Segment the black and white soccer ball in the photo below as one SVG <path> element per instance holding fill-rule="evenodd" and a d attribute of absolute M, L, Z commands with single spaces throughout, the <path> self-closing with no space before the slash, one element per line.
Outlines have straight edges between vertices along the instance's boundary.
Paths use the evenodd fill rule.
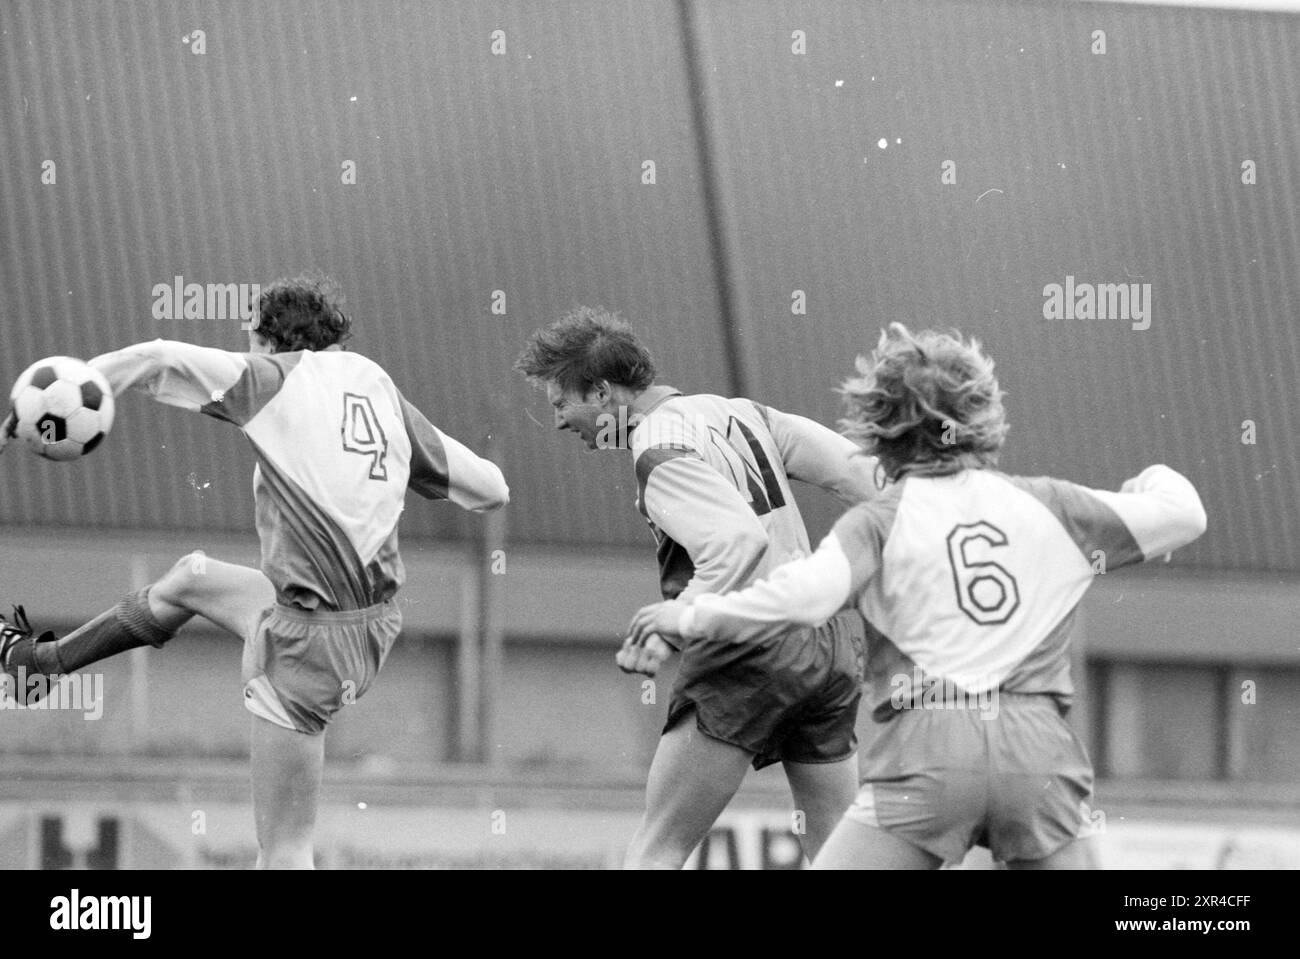
<path fill-rule="evenodd" d="M 92 451 L 100 444 L 111 428 L 114 416 L 114 402 L 110 386 L 104 376 L 80 359 L 59 356 L 39 360 L 20 375 L 11 392 L 12 416 L 6 424 L 11 436 L 23 441 L 30 450 L 47 459 L 63 461 L 75 459 Z"/>

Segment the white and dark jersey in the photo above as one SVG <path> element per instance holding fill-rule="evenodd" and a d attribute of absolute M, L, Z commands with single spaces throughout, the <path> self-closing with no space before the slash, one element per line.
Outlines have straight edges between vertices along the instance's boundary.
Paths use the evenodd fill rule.
<path fill-rule="evenodd" d="M 807 531 L 790 488 L 790 479 L 802 480 L 833 492 L 848 505 L 878 494 L 874 481 L 876 459 L 864 455 L 853 442 L 811 420 L 760 405 L 748 399 L 706 395 L 684 395 L 670 387 L 650 387 L 631 410 L 636 420 L 629 438 L 638 485 L 638 508 L 649 523 L 657 541 L 662 593 L 667 598 L 689 599 L 704 593 L 722 593 L 747 586 L 784 562 L 809 553 Z"/>
<path fill-rule="evenodd" d="M 1165 554 L 1196 539 L 1205 530 L 1205 513 L 1192 483 L 1166 466 L 1151 466 L 1117 493 L 1090 489 L 1057 479 L 1017 477 L 974 468 L 950 475 L 905 477 L 872 501 L 853 508 L 840 519 L 812 556 L 776 570 L 770 579 L 730 596 L 701 596 L 682 614 L 681 634 L 748 637 L 786 628 L 792 623 L 819 624 L 852 602 L 880 633 L 869 652 L 868 667 L 876 719 L 887 719 L 902 676 L 913 690 L 927 686 L 979 694 L 994 691 L 1052 694 L 1064 708 L 1072 696 L 1067 645 L 1078 604 L 1096 574 Z"/>
<path fill-rule="evenodd" d="M 160 402 L 215 417 L 238 426 L 252 443 L 258 462 L 254 475 L 257 528 L 261 544 L 262 569 L 274 585 L 279 603 L 312 610 L 346 611 L 365 608 L 390 599 L 405 579 L 398 548 L 397 528 L 408 487 L 428 499 L 448 499 L 467 510 L 486 511 L 506 504 L 509 492 L 499 469 L 440 431 L 404 399 L 382 367 L 363 356 L 335 349 L 271 354 L 236 353 L 159 339 L 98 357 L 89 363 L 107 377 L 115 395 L 130 387 L 148 393 Z"/>

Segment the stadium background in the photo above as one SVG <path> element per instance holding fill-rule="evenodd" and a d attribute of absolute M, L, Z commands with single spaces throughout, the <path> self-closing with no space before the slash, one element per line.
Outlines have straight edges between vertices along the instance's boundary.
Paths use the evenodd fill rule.
<path fill-rule="evenodd" d="M 1083 2 L 384 3 L 0 4 L 0 381 L 45 354 L 91 355 L 155 336 L 240 349 L 238 319 L 154 319 L 155 284 L 254 283 L 315 268 L 340 280 L 357 330 L 351 347 L 381 362 L 409 398 L 450 434 L 498 458 L 513 489 L 509 511 L 491 522 L 412 497 L 403 525 L 405 635 L 373 691 L 330 731 L 320 855 L 327 865 L 607 865 L 630 836 L 667 696 L 617 672 L 611 658 L 631 611 L 657 595 L 653 551 L 622 454 L 587 455 L 572 436 L 553 434 L 546 402 L 509 369 L 526 335 L 579 302 L 618 309 L 639 328 L 668 382 L 685 390 L 741 394 L 830 423 L 839 412 L 832 389 L 886 321 L 959 328 L 980 337 L 998 362 L 1012 425 L 1003 468 L 1112 488 L 1151 462 L 1167 462 L 1198 484 L 1210 531 L 1167 565 L 1100 576 L 1085 603 L 1076 720 L 1098 767 L 1096 827 L 1108 865 L 1300 865 L 1300 648 L 1296 642 L 1300 482 L 1295 384 L 1300 370 L 1299 17 L 1279 13 Z M 253 834 L 235 640 L 192 626 L 167 649 L 105 663 L 102 718 L 71 711 L 0 713 L 0 865 L 248 865 Z M 84 463 L 54 465 L 12 450 L 0 463 L 0 585 L 44 626 L 72 627 L 190 550 L 255 563 L 249 450 L 234 430 L 127 396 L 111 439 Z M 704 857 L 714 864 L 790 863 L 787 802 L 779 772 L 751 776 Z M 1096 283 L 1151 283 L 1154 311 L 1147 331 L 1122 320 L 1044 320 L 1043 287 L 1067 278 Z M 812 490 L 800 498 L 815 541 L 835 519 L 836 505 Z"/>

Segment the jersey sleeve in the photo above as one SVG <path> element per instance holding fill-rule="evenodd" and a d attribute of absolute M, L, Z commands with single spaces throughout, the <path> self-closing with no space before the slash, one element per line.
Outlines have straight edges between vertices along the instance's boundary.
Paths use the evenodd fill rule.
<path fill-rule="evenodd" d="M 644 481 L 642 505 L 647 517 L 658 529 L 686 550 L 694 568 L 693 576 L 677 598 L 686 601 L 704 592 L 727 592 L 748 580 L 762 561 L 768 546 L 768 534 L 752 509 L 734 487 L 693 451 L 675 450 L 670 457 L 660 457 L 653 448 L 639 454 L 638 470 L 651 469 Z"/>
<path fill-rule="evenodd" d="M 1195 540 L 1206 529 L 1206 515 L 1196 490 L 1185 477 L 1164 465 L 1154 465 L 1124 483 L 1119 492 L 1091 489 L 1070 482 L 1045 478 L 1016 478 L 1012 481 L 1023 487 L 1048 507 L 1086 557 L 1091 559 L 1099 552 L 1105 556 L 1107 568 L 1115 569 L 1166 554 Z"/>
<path fill-rule="evenodd" d="M 678 633 L 687 639 L 707 637 L 740 641 L 757 641 L 779 633 L 795 625 L 820 625 L 845 606 L 852 596 L 852 574 L 849 561 L 834 532 L 825 537 L 814 554 L 787 563 L 775 569 L 769 577 L 745 589 L 723 595 L 700 594 L 683 611 Z"/>
<path fill-rule="evenodd" d="M 811 419 L 755 404 L 764 418 L 781 454 L 787 474 L 791 477 L 817 486 L 835 495 L 845 504 L 851 506 L 874 497 L 879 492 L 875 481 L 877 458 L 865 454 L 856 443 Z"/>
<path fill-rule="evenodd" d="M 90 359 L 89 364 L 105 376 L 115 396 L 129 389 L 138 390 L 165 404 L 196 412 L 213 403 L 222 401 L 226 393 L 243 378 L 248 366 L 246 355 L 179 342 L 160 339 L 135 345 Z"/>
<path fill-rule="evenodd" d="M 464 509 L 476 512 L 488 512 L 504 506 L 509 502 L 509 490 L 502 473 L 497 465 L 475 454 L 461 443 L 439 430 L 417 409 L 399 394 L 404 424 L 411 447 L 411 462 L 408 488 L 428 499 L 447 499 Z"/>
<path fill-rule="evenodd" d="M 1186 477 L 1164 465 L 1153 465 L 1126 482 L 1119 492 L 1080 489 L 1110 508 L 1141 554 L 1135 561 L 1142 561 L 1166 554 L 1192 542 L 1206 531 L 1207 517 L 1202 503 L 1193 485 Z M 1099 548 L 1106 549 L 1109 543 L 1101 542 Z"/>
<path fill-rule="evenodd" d="M 794 625 L 817 626 L 854 601 L 880 567 L 886 539 L 893 520 L 895 496 L 889 496 L 889 504 L 866 503 L 856 506 L 840 518 L 812 555 L 781 565 L 767 579 L 729 595 L 700 595 L 683 612 L 678 632 L 686 639 L 703 637 L 758 641 Z"/>

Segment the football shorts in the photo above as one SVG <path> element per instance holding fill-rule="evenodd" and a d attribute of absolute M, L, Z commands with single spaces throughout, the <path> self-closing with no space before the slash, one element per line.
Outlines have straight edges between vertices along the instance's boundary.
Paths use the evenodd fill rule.
<path fill-rule="evenodd" d="M 690 640 L 685 648 L 671 695 L 665 733 L 694 709 L 698 729 L 704 734 L 754 753 L 755 770 L 776 762 L 827 763 L 846 759 L 857 749 L 855 727 L 864 667 L 866 624 L 858 610 L 844 610 L 820 627 L 797 627 L 758 643 L 704 638 Z"/>
<path fill-rule="evenodd" d="M 283 727 L 310 734 L 321 733 L 339 709 L 360 699 L 373 682 L 401 630 L 402 618 L 398 606 L 391 601 L 365 609 L 341 612 L 313 612 L 277 605 L 266 608 L 244 650 L 242 669 L 245 706 L 256 715 Z"/>
<path fill-rule="evenodd" d="M 995 858 L 1001 862 L 1042 860 L 1084 833 L 1087 828 L 1094 776 L 1088 756 L 1051 696 L 999 692 L 996 712 L 967 708 L 913 708 L 900 711 L 882 727 L 862 755 L 862 790 L 845 815 L 859 823 L 884 829 L 951 863 L 960 862 L 973 844 L 988 847 Z"/>

